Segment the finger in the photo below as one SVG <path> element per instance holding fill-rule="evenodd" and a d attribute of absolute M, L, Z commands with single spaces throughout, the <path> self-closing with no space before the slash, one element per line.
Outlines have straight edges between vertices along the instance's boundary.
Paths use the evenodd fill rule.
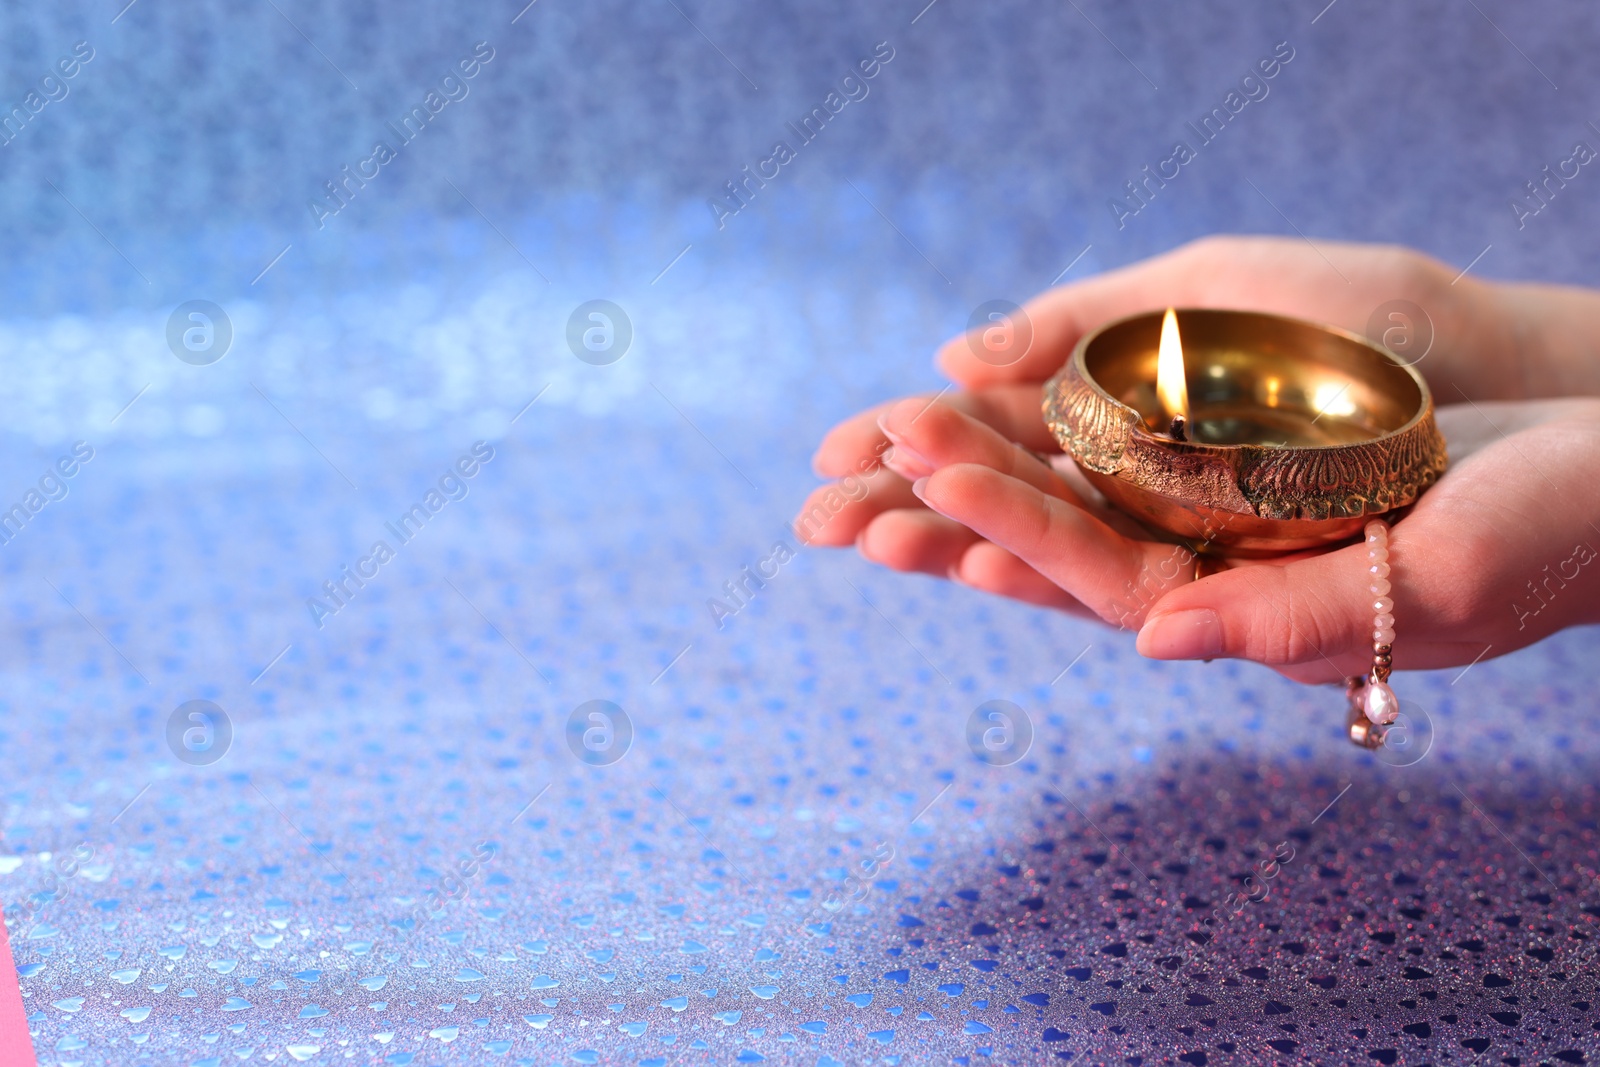
<path fill-rule="evenodd" d="M 977 534 L 962 525 L 920 506 L 914 509 L 895 509 L 881 512 L 867 524 L 857 539 L 857 549 L 864 558 L 895 570 L 947 577 L 971 546 L 980 540 Z"/>
<path fill-rule="evenodd" d="M 929 475 L 942 466 L 966 462 L 983 464 L 1016 478 L 1048 494 L 1087 510 L 1120 534 L 1136 540 L 1149 540 L 1148 531 L 1126 514 L 1108 506 L 1101 495 L 1092 488 L 1075 465 L 1059 457 L 1059 465 L 1048 464 L 1037 455 L 1008 440 L 987 425 L 939 402 L 924 407 L 919 401 L 907 401 L 893 406 L 880 419 L 893 447 L 883 455 L 885 463 L 910 482 Z"/>
<path fill-rule="evenodd" d="M 1457 467 L 1475 453 L 1496 445 L 1519 432 L 1568 420 L 1580 426 L 1594 426 L 1595 399 L 1587 397 L 1565 397 L 1530 401 L 1475 401 L 1455 404 L 1443 403 L 1436 409 L 1437 423 L 1447 442 L 1452 466 Z"/>
<path fill-rule="evenodd" d="M 897 508 L 924 509 L 907 481 L 891 471 L 881 468 L 867 478 L 848 477 L 841 482 L 820 486 L 810 494 L 793 522 L 794 533 L 802 542 L 823 547 L 837 547 L 852 545 L 866 526 L 882 512 Z"/>
<path fill-rule="evenodd" d="M 982 539 L 969 528 L 924 508 L 887 510 L 870 522 L 857 541 L 858 550 L 869 560 L 894 569 L 945 577 L 978 590 L 1091 619 L 1098 617 L 1048 579 L 1009 552 Z"/>
<path fill-rule="evenodd" d="M 1021 601 L 1037 606 L 1059 610 L 1078 617 L 1098 621 L 1099 617 L 1059 586 L 1009 551 L 989 541 L 977 540 L 965 552 L 950 573 L 952 579 L 980 591 Z"/>
<path fill-rule="evenodd" d="M 843 420 L 827 431 L 812 458 L 812 468 L 820 477 L 841 478 L 851 474 L 869 473 L 875 469 L 890 444 L 877 425 L 878 416 L 894 404 L 897 400 L 873 406 Z"/>
<path fill-rule="evenodd" d="M 928 405 L 914 398 L 890 406 L 879 418 L 881 428 L 893 445 L 885 460 L 902 476 L 914 481 L 946 466 L 958 463 L 978 463 L 1018 479 L 1043 492 L 1081 506 L 1083 502 L 1069 485 L 1049 466 L 984 423 L 938 400 Z"/>
<path fill-rule="evenodd" d="M 1150 605 L 1179 584 L 1192 580 L 1194 552 L 1182 546 L 1135 541 L 1120 534 L 1089 513 L 1006 474 L 973 463 L 948 466 L 915 484 L 914 491 L 932 510 L 964 524 L 1020 558 L 1109 623 L 1137 627 Z"/>
<path fill-rule="evenodd" d="M 1154 606 L 1139 632 L 1138 651 L 1156 659 L 1242 658 L 1280 668 L 1303 668 L 1295 674 L 1329 680 L 1364 672 L 1371 666 L 1374 607 L 1364 543 L 1285 564 L 1236 568 L 1171 592 Z"/>
<path fill-rule="evenodd" d="M 1054 452 L 1060 449 L 1042 419 L 1040 388 L 1032 384 L 1003 386 L 977 393 L 951 391 L 939 397 L 939 401 L 992 427 L 1003 436 L 1032 449 Z M 895 405 L 908 401 L 897 400 L 871 408 L 847 419 L 828 432 L 813 458 L 813 467 L 820 476 L 838 478 L 853 474 L 863 474 L 875 469 L 890 444 L 878 424 L 878 418 Z M 923 397 L 923 404 L 932 402 L 935 397 Z"/>

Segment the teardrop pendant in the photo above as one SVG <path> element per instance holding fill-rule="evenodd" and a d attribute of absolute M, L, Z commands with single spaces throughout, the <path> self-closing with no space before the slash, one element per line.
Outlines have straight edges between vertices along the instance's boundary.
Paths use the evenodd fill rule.
<path fill-rule="evenodd" d="M 1386 682 L 1369 679 L 1363 694 L 1363 710 L 1368 720 L 1377 725 L 1389 725 L 1397 719 L 1399 709 L 1397 696 Z"/>

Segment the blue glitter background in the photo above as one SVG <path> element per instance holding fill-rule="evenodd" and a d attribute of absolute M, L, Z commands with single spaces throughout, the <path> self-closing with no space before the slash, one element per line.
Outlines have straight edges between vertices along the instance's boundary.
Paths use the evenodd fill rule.
<path fill-rule="evenodd" d="M 1577 1063 L 1600 1054 L 1594 943 L 1600 932 L 1594 632 L 1578 630 L 1468 670 L 1401 676 L 1418 744 L 1380 759 L 1341 740 L 1342 698 L 1245 664 L 1150 664 L 1124 635 L 831 553 L 802 551 L 720 627 L 706 602 L 786 538 L 822 430 L 868 402 L 940 385 L 927 357 L 985 299 L 1015 299 L 1218 230 L 1410 243 L 1480 274 L 1593 283 L 1597 200 L 1586 171 L 1520 230 L 1508 200 L 1595 131 L 1594 20 L 1582 5 L 1307 3 L 737 5 L 726 0 L 353 5 L 118 2 L 8 7 L 0 16 L 0 105 L 18 104 L 82 40 L 94 54 L 0 151 L 1 499 L 9 508 L 80 440 L 94 457 L 3 547 L 0 890 L 40 1063 L 730 1064 L 735 1063 Z M 1105 204 L 1283 40 L 1295 57 L 1197 160 L 1120 230 Z M 882 41 L 894 51 L 869 88 L 720 230 L 707 204 Z M 482 40 L 495 54 L 417 138 L 320 225 L 309 205 Z M 622 306 L 635 334 L 621 361 L 593 367 L 567 348 L 568 316 L 596 297 Z M 221 304 L 234 331 L 225 359 L 200 367 L 173 358 L 167 320 L 185 300 Z M 967 748 L 968 717 L 996 698 L 1024 709 L 1034 741 L 1018 763 L 986 766 Z M 588 765 L 569 746 L 569 716 L 596 698 L 624 708 L 634 735 L 621 759 Z M 224 708 L 234 736 L 216 763 L 189 765 L 167 741 L 173 710 L 193 699 Z M 385 532 L 478 442 L 494 457 L 405 545 Z M 396 556 L 319 628 L 305 603 L 384 538 Z M 1265 899 L 1216 913 L 1255 871 Z"/>

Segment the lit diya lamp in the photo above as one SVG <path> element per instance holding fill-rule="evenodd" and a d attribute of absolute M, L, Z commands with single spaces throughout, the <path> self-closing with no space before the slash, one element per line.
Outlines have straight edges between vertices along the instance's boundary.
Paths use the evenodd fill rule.
<path fill-rule="evenodd" d="M 1208 309 L 1167 309 L 1113 321 L 1081 339 L 1064 367 L 1044 387 L 1044 419 L 1061 445 L 1106 499 L 1161 537 L 1214 556 L 1263 557 L 1339 543 L 1366 531 L 1372 558 L 1369 570 L 1375 610 L 1373 673 L 1350 697 L 1377 730 L 1351 728 L 1357 742 L 1375 747 L 1397 709 L 1387 683 L 1394 622 L 1388 592 L 1387 526 L 1378 517 L 1412 503 L 1447 467 L 1446 445 L 1436 425 L 1430 391 L 1420 374 L 1389 351 L 1349 331 L 1266 313 Z"/>
<path fill-rule="evenodd" d="M 1206 309 L 1166 310 L 1115 321 L 1082 338 L 1065 367 L 1045 386 L 1044 419 L 1061 445 L 1108 500 L 1163 536 L 1201 551 L 1244 557 L 1268 556 L 1343 541 L 1361 531 L 1367 518 L 1411 504 L 1447 467 L 1445 443 L 1436 426 L 1430 391 L 1419 373 L 1388 351 L 1348 331 L 1264 313 Z"/>

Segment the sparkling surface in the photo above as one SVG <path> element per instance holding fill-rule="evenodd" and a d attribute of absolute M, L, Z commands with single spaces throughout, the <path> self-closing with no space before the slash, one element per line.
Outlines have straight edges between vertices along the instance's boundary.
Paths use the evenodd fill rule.
<path fill-rule="evenodd" d="M 8 235 L 3 500 L 17 501 L 80 439 L 94 453 L 1 552 L 0 885 L 34 1042 L 43 1063 L 733 1064 L 738 1063 L 1577 1063 L 1600 1054 L 1594 945 L 1600 936 L 1600 742 L 1592 629 L 1458 671 L 1398 675 L 1400 718 L 1376 753 L 1343 740 L 1344 697 L 1244 665 L 1147 663 L 1126 635 L 792 544 L 785 522 L 809 486 L 808 452 L 830 420 L 880 398 L 938 385 L 925 356 L 985 298 L 1040 289 L 1087 245 L 1077 276 L 1212 229 L 1280 226 L 1239 177 L 1248 173 L 1307 231 L 1413 242 L 1464 263 L 1493 240 L 1495 270 L 1578 277 L 1595 211 L 1573 190 L 1517 244 L 1503 201 L 1584 123 L 1556 104 L 1598 77 L 1570 44 L 1585 13 L 1503 25 L 1568 90 L 1560 98 L 1474 13 L 1406 16 L 1376 35 L 1371 11 L 1350 1 L 1267 26 L 1214 6 L 1182 19 L 1088 8 L 1125 57 L 1072 11 L 853 10 L 753 23 L 726 9 L 535 6 L 510 30 L 515 8 L 396 14 L 136 5 L 113 26 L 99 7 L 8 10 L 1 40 L 17 70 L 41 72 L 80 35 L 101 52 L 5 158 Z M 386 114 L 482 36 L 501 50 L 431 155 L 316 232 L 302 203 Z M 703 201 L 875 40 L 900 49 L 873 92 L 753 207 L 714 230 Z M 1282 37 L 1302 50 L 1272 92 L 1123 233 L 1101 201 Z M 1447 150 L 1418 154 L 1404 181 L 1339 165 L 1335 181 L 1277 161 L 1339 143 L 1391 160 L 1398 71 Z M 234 349 L 208 368 L 175 360 L 163 335 L 173 307 L 203 297 L 227 307 Z M 627 357 L 606 367 L 575 359 L 564 333 L 574 307 L 598 297 L 623 305 L 637 332 Z M 363 568 L 381 538 L 394 554 L 337 602 L 322 587 Z M 387 530 L 433 489 L 443 503 L 408 541 Z M 763 85 L 751 94 L 686 17 Z M 208 64 L 190 19 L 235 50 Z M 46 176 L 97 223 L 118 253 L 61 204 Z M 452 473 L 480 440 L 494 452 L 470 477 Z M 1418 59 L 1441 47 L 1471 54 L 1470 65 Z M 164 145 L 201 144 L 181 167 Z"/>

